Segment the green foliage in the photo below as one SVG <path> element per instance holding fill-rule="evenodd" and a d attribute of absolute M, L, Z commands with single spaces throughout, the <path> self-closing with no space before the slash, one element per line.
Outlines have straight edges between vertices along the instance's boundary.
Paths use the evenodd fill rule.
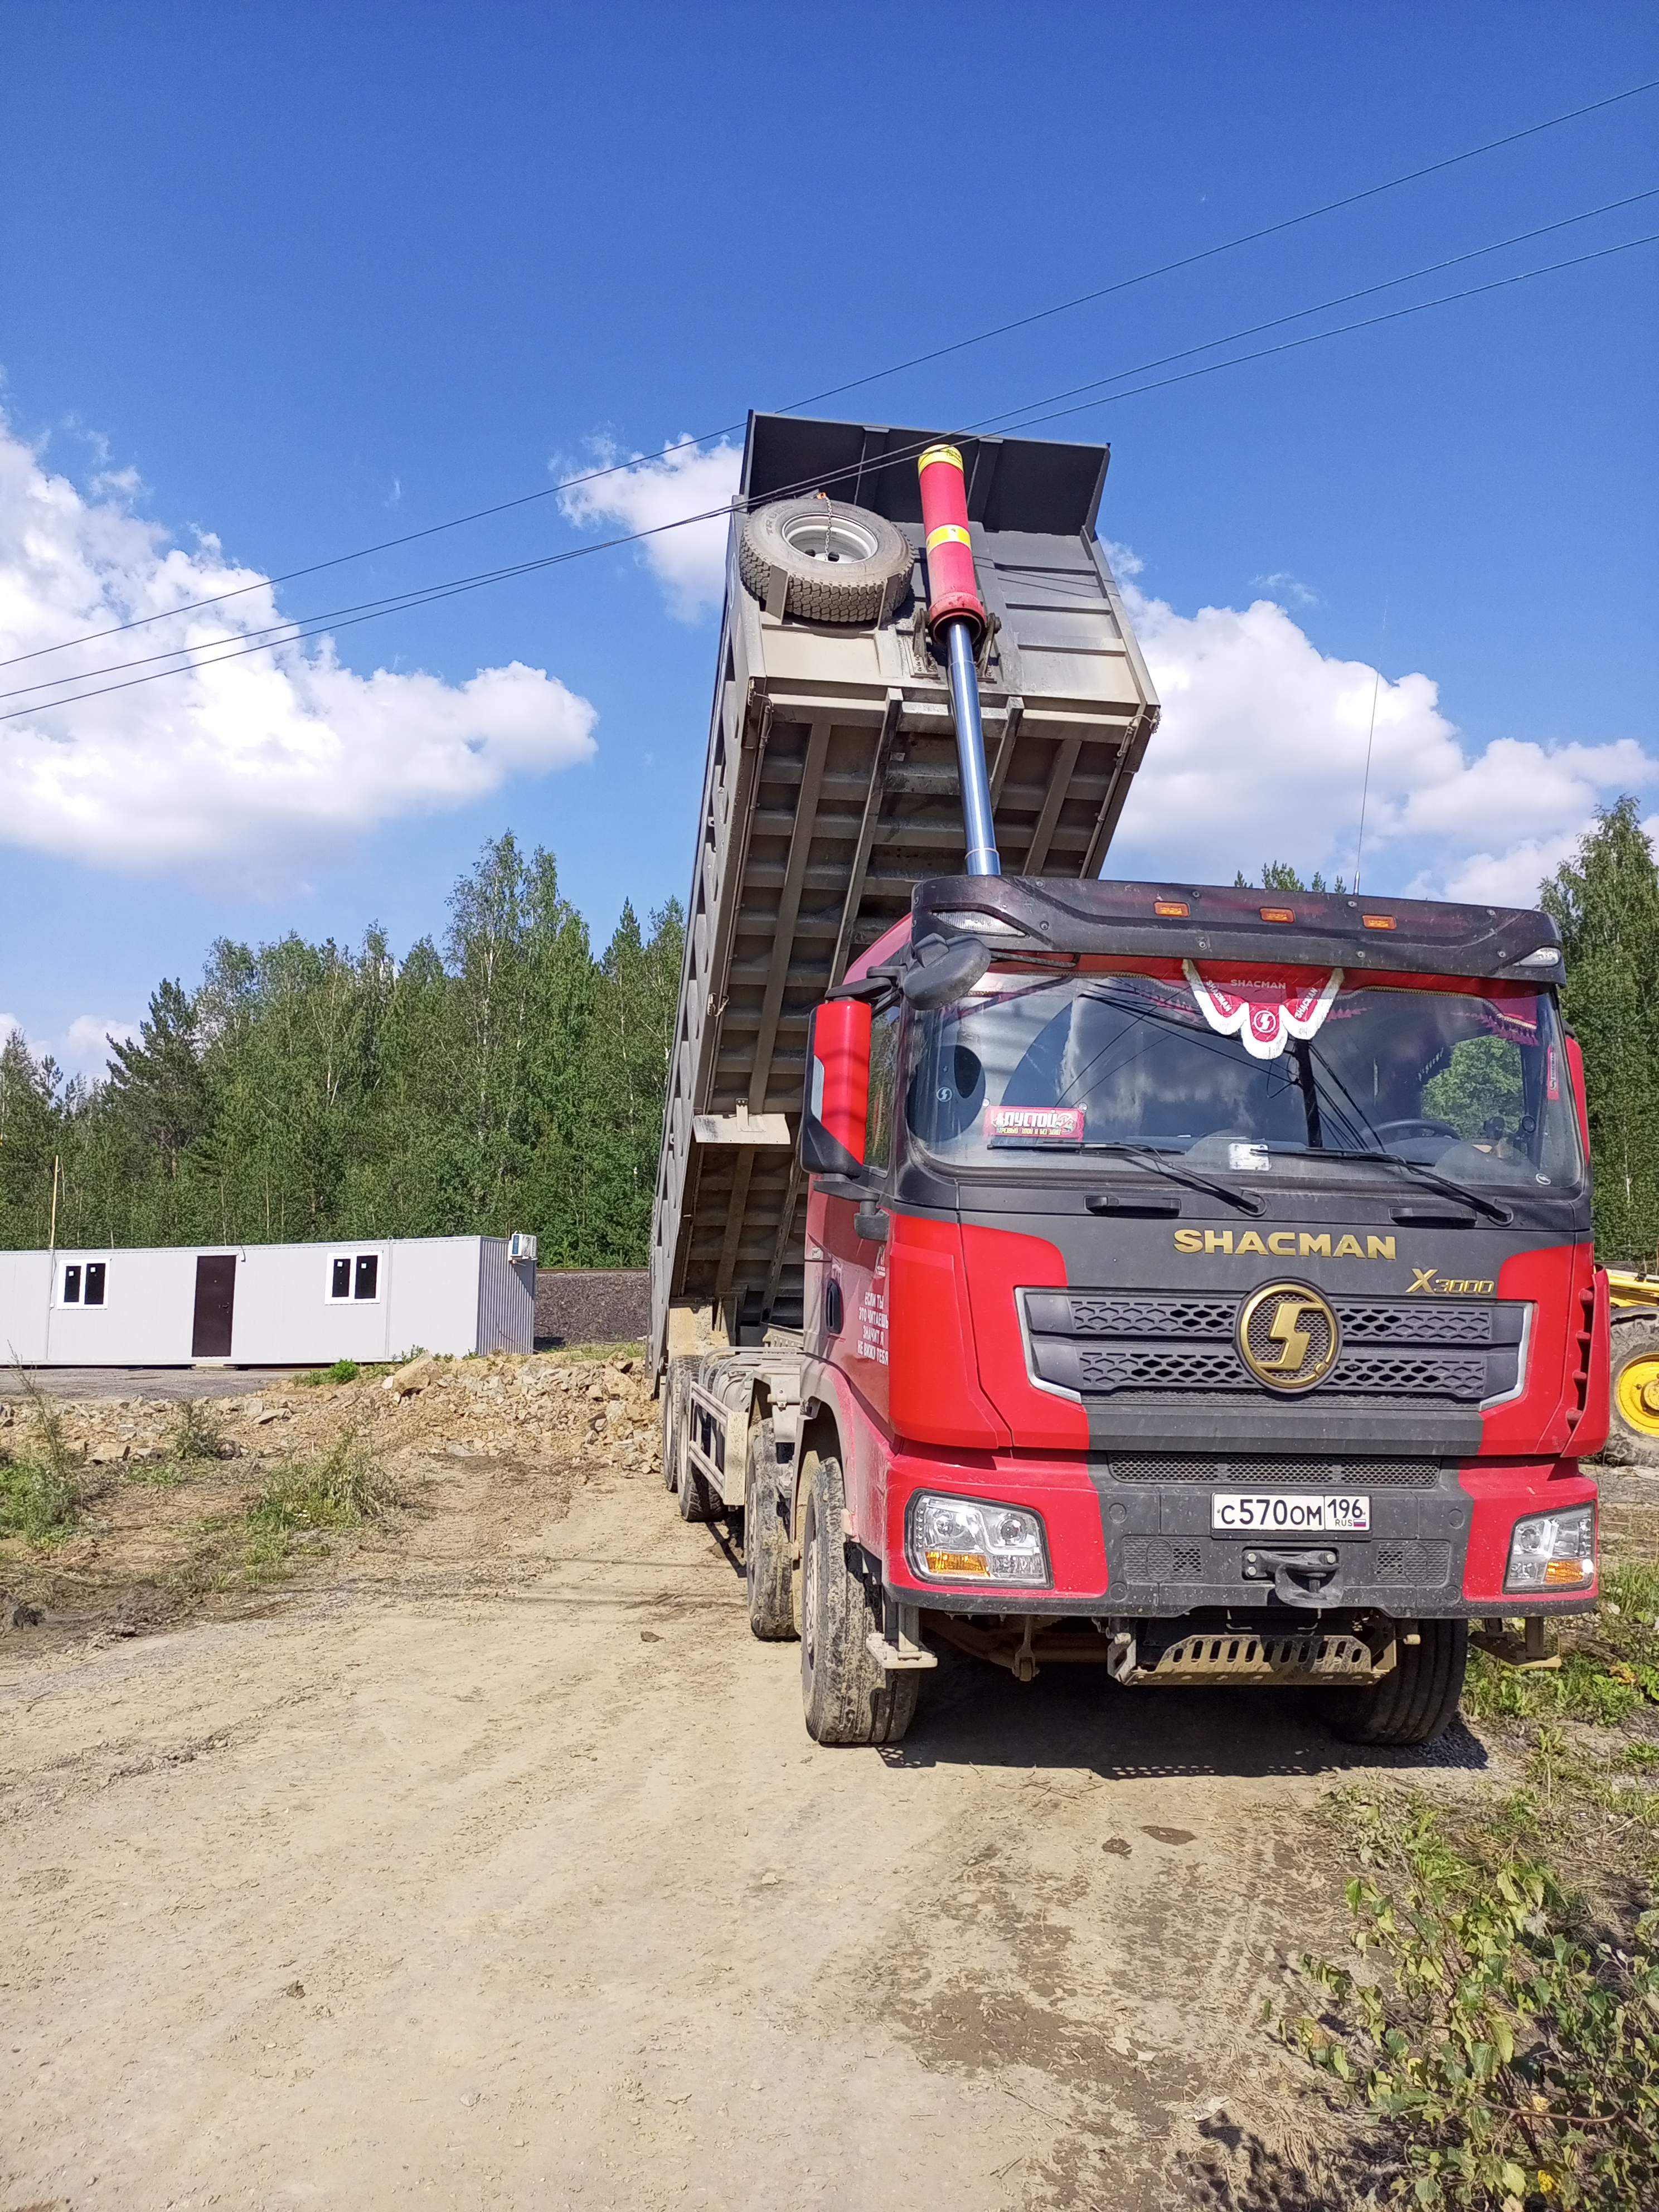
<path fill-rule="evenodd" d="M 253 1581 L 272 1578 L 282 1571 L 290 1545 L 332 1531 L 349 1529 L 381 1513 L 395 1498 L 360 1436 L 349 1431 L 323 1459 L 292 1461 L 274 1470 L 248 1511 L 248 1573 Z"/>
<path fill-rule="evenodd" d="M 198 1401 L 187 1399 L 182 1403 L 169 1447 L 169 1457 L 182 1465 L 197 1465 L 222 1458 L 225 1449 L 223 1439 Z"/>
<path fill-rule="evenodd" d="M 356 1381 L 362 1371 L 358 1363 L 347 1358 L 341 1358 L 325 1369 L 304 1372 L 295 1376 L 295 1381 L 302 1387 L 319 1387 L 345 1384 Z"/>
<path fill-rule="evenodd" d="M 1594 1212 L 1598 1253 L 1604 1261 L 1643 1264 L 1659 1250 L 1659 872 L 1634 799 L 1626 796 L 1600 817 L 1596 827 L 1540 890 L 1540 902 L 1560 928 L 1565 956 L 1565 1011 L 1583 1051 L 1595 1178 Z"/>
<path fill-rule="evenodd" d="M 1450 1122 L 1465 1140 L 1479 1140 L 1494 1118 L 1509 1132 L 1518 1127 L 1524 1108 L 1520 1048 L 1506 1038 L 1478 1036 L 1459 1041 L 1451 1048 L 1449 1064 L 1422 1087 L 1422 1113 Z"/>
<path fill-rule="evenodd" d="M 0 1534 L 16 1534 L 41 1547 L 64 1539 L 76 1525 L 82 1501 L 82 1469 L 64 1437 L 60 1417 L 39 1386 L 25 1376 L 23 1386 L 31 1403 L 33 1434 L 28 1449 L 18 1457 L 0 1457 Z"/>
<path fill-rule="evenodd" d="M 1261 879 L 1261 889 L 1284 893 L 1303 892 L 1340 894 L 1346 889 L 1344 880 L 1339 876 L 1328 885 L 1320 872 L 1316 871 L 1305 884 L 1292 865 L 1285 861 L 1271 861 L 1263 864 Z M 1241 870 L 1236 875 L 1235 888 L 1254 888 Z"/>
<path fill-rule="evenodd" d="M 1390 2127 L 1406 2144 L 1407 2168 L 1394 2193 L 1417 2205 L 1526 2212 L 1537 2206 L 1622 2208 L 1659 2202 L 1659 1915 L 1646 1912 L 1610 1942 L 1589 1937 L 1549 1867 L 1514 1852 L 1485 1864 L 1447 1841 L 1434 1810 L 1411 1800 L 1363 1808 L 1357 1848 L 1364 1872 L 1347 1886 L 1362 1974 L 1304 1955 L 1299 1968 L 1323 2000 L 1320 2018 L 1304 2017 L 1293 2032 L 1306 2056 L 1348 2100 Z"/>
<path fill-rule="evenodd" d="M 165 981 L 154 994 L 138 1041 L 118 1047 L 106 1084 L 68 1083 L 49 1058 L 36 1061 L 15 1035 L 0 1050 L 0 1249 L 38 1247 L 48 1241 L 54 1160 L 60 1165 L 57 1233 L 59 1246 L 279 1242 L 538 1231 L 544 1264 L 617 1266 L 644 1264 L 684 939 L 681 910 L 672 901 L 642 926 L 626 907 L 610 945 L 596 958 L 582 919 L 560 893 L 552 855 L 523 852 L 510 834 L 488 845 L 453 890 L 442 949 L 423 939 L 398 963 L 378 928 L 356 951 L 292 936 L 256 949 L 221 939 L 212 949 L 199 989 Z"/>

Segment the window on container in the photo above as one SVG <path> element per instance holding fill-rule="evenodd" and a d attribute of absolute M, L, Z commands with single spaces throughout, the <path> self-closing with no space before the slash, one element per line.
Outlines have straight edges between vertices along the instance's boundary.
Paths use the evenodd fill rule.
<path fill-rule="evenodd" d="M 62 1302 L 64 1305 L 81 1304 L 82 1269 L 77 1263 L 64 1266 Z"/>
<path fill-rule="evenodd" d="M 354 1291 L 355 1299 L 361 1301 L 373 1301 L 378 1295 L 378 1255 L 373 1254 L 359 1255 L 356 1259 Z"/>
<path fill-rule="evenodd" d="M 84 1280 L 83 1304 L 88 1306 L 100 1306 L 104 1304 L 106 1294 L 106 1263 L 93 1262 L 86 1265 Z"/>
<path fill-rule="evenodd" d="M 351 1295 L 351 1261 L 349 1255 L 334 1257 L 331 1262 L 330 1297 L 333 1300 L 349 1300 Z"/>

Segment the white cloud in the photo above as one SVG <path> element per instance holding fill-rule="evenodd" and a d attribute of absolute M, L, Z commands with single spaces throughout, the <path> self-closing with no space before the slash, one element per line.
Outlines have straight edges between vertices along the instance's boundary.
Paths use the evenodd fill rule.
<path fill-rule="evenodd" d="M 139 1036 L 138 1024 L 117 1018 L 83 1013 L 71 1021 L 62 1037 L 31 1038 L 17 1017 L 0 1012 L 0 1047 L 13 1031 L 22 1039 L 36 1059 L 49 1055 L 64 1071 L 102 1080 L 112 1055 L 110 1039 L 125 1042 Z"/>
<path fill-rule="evenodd" d="M 725 513 L 664 532 L 663 526 L 727 506 L 738 487 L 742 450 L 725 442 L 702 451 L 687 436 L 667 445 L 659 456 L 633 455 L 628 465 L 589 483 L 567 478 L 560 496 L 562 509 L 574 524 L 590 527 L 610 522 L 629 532 L 658 530 L 664 534 L 644 539 L 639 550 L 644 562 L 662 586 L 669 611 L 677 619 L 690 623 L 722 602 L 728 525 Z M 615 462 L 615 448 L 600 444 L 590 465 L 606 466 Z"/>
<path fill-rule="evenodd" d="M 1279 571 L 1255 578 L 1254 581 L 1273 595 L 1281 604 L 1291 604 L 1304 609 L 1321 605 L 1319 595 L 1290 572 Z"/>
<path fill-rule="evenodd" d="M 455 685 L 424 673 L 357 675 L 342 665 L 330 639 L 302 647 L 289 633 L 239 658 L 58 707 L 27 696 L 0 700 L 0 715 L 26 706 L 22 718 L 0 721 L 0 840 L 122 869 L 250 873 L 280 881 L 322 842 L 348 839 L 401 817 L 460 807 L 495 793 L 511 775 L 547 772 L 592 757 L 595 709 L 544 672 L 514 662 Z M 229 564 L 211 535 L 187 552 L 129 510 L 130 472 L 102 473 L 87 497 L 0 422 L 0 662 L 142 617 L 163 617 L 119 636 L 0 670 L 0 690 L 69 674 L 92 689 L 112 664 L 187 646 L 201 652 L 237 644 L 279 621 L 273 589 L 258 571 Z M 185 603 L 252 586 L 229 604 L 185 613 Z M 104 680 L 146 674 L 137 667 Z"/>
<path fill-rule="evenodd" d="M 1632 740 L 1553 745 L 1503 738 L 1474 751 L 1440 709 L 1437 684 L 1419 672 L 1389 681 L 1367 664 L 1324 656 L 1281 606 L 1263 599 L 1243 610 L 1207 607 L 1188 617 L 1125 581 L 1125 597 L 1164 710 L 1113 846 L 1113 868 L 1229 880 L 1238 866 L 1253 876 L 1270 859 L 1352 878 L 1369 730 L 1375 716 L 1362 882 L 1419 894 L 1532 904 L 1540 882 L 1591 824 L 1597 805 L 1659 781 L 1659 767 Z"/>

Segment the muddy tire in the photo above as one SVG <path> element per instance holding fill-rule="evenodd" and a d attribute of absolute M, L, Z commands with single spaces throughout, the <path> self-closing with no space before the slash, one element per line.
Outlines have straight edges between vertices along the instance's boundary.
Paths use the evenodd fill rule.
<path fill-rule="evenodd" d="M 843 1530 L 845 1500 L 842 1473 L 836 1458 L 818 1458 L 806 1484 L 802 1541 L 801 1670 L 804 1715 L 808 1734 L 825 1746 L 876 1745 L 899 1742 L 914 1718 L 920 1684 L 915 1672 L 884 1670 L 868 1652 L 866 1638 L 881 1626 L 878 1607 L 864 1579 L 854 1568 Z"/>
<path fill-rule="evenodd" d="M 1659 1316 L 1613 1324 L 1612 1335 L 1610 1425 L 1605 1458 L 1613 1465 L 1659 1467 Z"/>
<path fill-rule="evenodd" d="M 671 1359 L 661 1386 L 661 1418 L 662 1437 L 661 1467 L 665 1488 L 672 1492 L 678 1489 L 678 1469 L 686 1433 L 692 1362 L 682 1357 Z"/>
<path fill-rule="evenodd" d="M 1441 1735 L 1455 1717 L 1462 1690 L 1468 1653 L 1468 1623 L 1460 1620 L 1424 1620 L 1418 1625 L 1422 1640 L 1418 1644 L 1396 1644 L 1396 1668 L 1372 1688 L 1322 1692 L 1316 1698 L 1316 1708 L 1328 1726 L 1343 1741 L 1363 1745 L 1407 1747 L 1428 1743 Z"/>
<path fill-rule="evenodd" d="M 817 496 L 776 501 L 751 513 L 744 521 L 739 550 L 739 569 L 744 586 L 769 609 L 811 621 L 839 624 L 876 625 L 893 611 L 908 593 L 915 556 L 902 530 L 870 510 Z"/>
<path fill-rule="evenodd" d="M 778 1465 L 774 1424 L 769 1417 L 750 1431 L 746 1480 L 744 1532 L 744 1566 L 750 1626 L 756 1638 L 768 1641 L 792 1641 L 797 1633 L 793 1614 L 792 1543 L 777 1483 Z"/>

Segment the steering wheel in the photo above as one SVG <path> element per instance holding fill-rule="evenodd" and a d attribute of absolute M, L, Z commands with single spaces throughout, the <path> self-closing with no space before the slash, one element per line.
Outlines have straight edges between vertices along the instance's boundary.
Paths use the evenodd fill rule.
<path fill-rule="evenodd" d="M 1373 1133 L 1379 1139 L 1443 1137 L 1453 1142 L 1461 1141 L 1461 1132 L 1449 1122 L 1431 1117 L 1409 1117 L 1373 1125 Z"/>

